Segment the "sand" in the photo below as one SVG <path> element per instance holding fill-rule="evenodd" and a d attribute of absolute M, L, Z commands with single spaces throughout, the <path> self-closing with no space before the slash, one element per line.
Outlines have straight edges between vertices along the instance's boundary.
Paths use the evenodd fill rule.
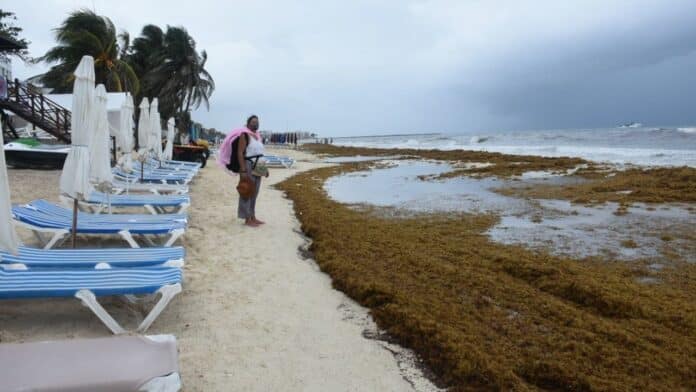
<path fill-rule="evenodd" d="M 279 154 L 291 154 L 300 160 L 295 168 L 272 170 L 270 179 L 264 181 L 258 204 L 258 216 L 269 223 L 257 229 L 243 227 L 236 218 L 237 198 L 233 179 L 219 169 L 211 160 L 191 188 L 190 225 L 181 243 L 187 248 L 184 291 L 173 300 L 149 330 L 149 334 L 173 334 L 178 338 L 181 372 L 185 391 L 270 391 L 399 391 L 436 389 L 414 365 L 416 361 L 409 351 L 383 341 L 369 338 L 379 334 L 366 310 L 332 288 L 330 279 L 319 271 L 313 260 L 303 258 L 297 248 L 307 244 L 294 213 L 292 203 L 271 186 L 297 172 L 322 166 L 312 156 L 294 151 L 273 151 Z M 77 300 L 41 300 L 0 301 L 0 342 L 15 342 L 105 336 L 111 334 L 89 310 L 81 306 Z M 39 197 L 57 201 L 59 171 L 9 170 L 13 202 L 25 202 Z M 106 306 L 124 326 L 133 328 L 142 317 L 142 310 L 115 299 L 106 302 Z M 37 244 L 27 232 L 20 232 L 25 244 Z M 83 246 L 105 243 L 93 240 L 80 240 Z"/>

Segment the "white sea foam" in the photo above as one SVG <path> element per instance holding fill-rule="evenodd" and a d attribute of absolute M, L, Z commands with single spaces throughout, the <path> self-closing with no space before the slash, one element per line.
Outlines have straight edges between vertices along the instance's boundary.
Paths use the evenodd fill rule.
<path fill-rule="evenodd" d="M 691 134 L 696 134 L 696 127 L 684 127 L 682 128 L 678 128 L 676 129 L 680 132 Z"/>
<path fill-rule="evenodd" d="M 352 138 L 337 139 L 335 144 L 362 147 L 456 150 L 468 150 L 496 152 L 508 154 L 554 157 L 567 156 L 622 165 L 627 164 L 651 166 L 680 166 L 684 165 L 696 167 L 696 127 L 688 128 L 630 128 L 626 127 L 591 130 L 534 131 L 487 135 L 424 135 Z"/>

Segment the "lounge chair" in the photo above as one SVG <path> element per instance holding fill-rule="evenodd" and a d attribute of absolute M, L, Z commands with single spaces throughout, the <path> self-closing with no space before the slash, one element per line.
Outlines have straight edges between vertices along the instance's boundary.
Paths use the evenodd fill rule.
<path fill-rule="evenodd" d="M 120 214 L 106 215 L 83 212 L 79 212 L 79 218 L 100 222 L 108 221 L 106 222 L 156 222 L 187 221 L 187 214 L 167 214 L 163 215 L 141 214 Z M 73 216 L 72 208 L 67 208 L 42 199 L 37 199 L 27 204 L 37 211 L 47 214 L 69 217 Z"/>
<path fill-rule="evenodd" d="M 65 391 L 88 392 L 125 391 L 172 392 L 180 390 L 181 386 L 178 365 L 178 357 L 175 337 L 171 335 L 156 335 L 152 336 L 122 336 L 92 339 L 79 339 L 11 344 L 0 344 L 0 391 Z"/>
<path fill-rule="evenodd" d="M 173 166 L 152 160 L 144 163 L 144 168 L 145 172 L 150 172 L 168 174 L 173 174 L 190 176 L 192 177 L 198 174 L 198 169 L 193 167 L 179 166 L 181 165 Z M 133 170 L 137 172 L 140 171 L 141 163 L 136 161 L 133 165 Z"/>
<path fill-rule="evenodd" d="M 155 174 L 145 171 L 142 177 L 139 172 L 126 173 L 126 172 L 117 167 L 112 170 L 114 175 L 114 176 L 124 181 L 141 182 L 168 184 L 175 184 L 186 185 L 191 181 L 191 177 L 189 176 L 171 173 L 165 174 Z"/>
<path fill-rule="evenodd" d="M 84 268 L 14 269 L 0 269 L 0 299 L 46 298 L 73 297 L 80 299 L 115 335 L 126 332 L 98 302 L 97 297 L 118 295 L 132 298 L 136 295 L 155 294 L 159 293 L 161 297 L 149 313 L 136 329 L 140 332 L 147 330 L 173 297 L 181 291 L 182 272 L 180 268 L 164 267 L 141 267 L 137 268 L 100 268 L 90 269 Z"/>
<path fill-rule="evenodd" d="M 289 157 L 269 155 L 265 155 L 263 158 L 265 161 L 267 166 L 269 167 L 286 168 L 290 168 L 294 164 L 295 160 Z"/>
<path fill-rule="evenodd" d="M 125 195 L 121 194 L 111 195 L 96 191 L 91 193 L 87 199 L 80 202 L 81 206 L 87 207 L 88 211 L 97 214 L 101 213 L 105 209 L 111 207 L 117 208 L 136 207 L 140 207 L 144 208 L 153 215 L 174 213 L 177 214 L 183 214 L 190 205 L 190 197 L 185 195 L 137 195 L 129 194 Z M 63 198 L 64 203 L 67 203 L 67 199 Z"/>
<path fill-rule="evenodd" d="M 170 175 L 192 178 L 198 173 L 189 169 L 183 168 L 172 168 L 161 166 L 151 165 L 146 163 L 144 167 L 144 173 L 172 176 Z M 137 163 L 133 169 L 136 173 L 140 171 L 140 163 Z"/>
<path fill-rule="evenodd" d="M 0 250 L 0 268 L 11 269 L 46 268 L 91 268 L 108 266 L 115 267 L 139 267 L 158 266 L 183 267 L 185 252 L 183 247 L 149 248 L 75 249 L 42 249 L 20 246 L 17 255 Z"/>
<path fill-rule="evenodd" d="M 132 235 L 140 234 L 152 246 L 156 245 L 148 236 L 164 236 L 163 246 L 167 247 L 172 245 L 185 231 L 187 220 L 185 215 L 172 214 L 164 215 L 138 215 L 134 214 L 104 215 L 98 215 L 78 212 L 77 227 L 77 234 L 90 235 L 119 235 L 133 248 L 140 247 Z M 13 214 L 16 223 L 33 231 L 38 239 L 44 244 L 44 249 L 49 249 L 55 246 L 59 246 L 68 236 L 72 229 L 72 211 L 57 206 L 43 200 L 38 200 L 28 204 L 13 207 Z M 43 238 L 44 234 L 50 235 L 49 239 Z"/>
<path fill-rule="evenodd" d="M 118 177 L 114 177 L 112 184 L 115 187 L 114 192 L 118 194 L 124 193 L 129 194 L 132 192 L 145 192 L 157 195 L 166 194 L 175 194 L 184 195 L 189 193 L 189 188 L 185 185 L 175 184 L 141 183 L 137 181 L 128 180 Z"/>
<path fill-rule="evenodd" d="M 196 173 L 200 170 L 202 164 L 195 162 L 178 161 L 168 160 L 164 160 L 160 161 L 152 159 L 147 163 L 153 167 L 160 167 L 177 170 L 187 170 Z"/>

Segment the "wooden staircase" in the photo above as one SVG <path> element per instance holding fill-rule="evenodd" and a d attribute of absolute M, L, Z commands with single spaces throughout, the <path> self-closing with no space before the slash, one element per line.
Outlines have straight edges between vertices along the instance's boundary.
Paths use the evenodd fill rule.
<path fill-rule="evenodd" d="M 63 142 L 70 143 L 70 134 L 71 112 L 43 95 L 39 89 L 31 85 L 21 83 L 16 79 L 13 81 L 8 81 L 8 99 L 0 99 L 0 109 L 5 109 L 12 112 L 35 126 L 45 131 Z"/>

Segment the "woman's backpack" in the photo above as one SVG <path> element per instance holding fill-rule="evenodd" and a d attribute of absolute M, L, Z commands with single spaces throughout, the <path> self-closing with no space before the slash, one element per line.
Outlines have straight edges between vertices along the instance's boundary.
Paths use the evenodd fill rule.
<path fill-rule="evenodd" d="M 230 154 L 230 162 L 226 166 L 227 169 L 235 173 L 239 173 L 240 169 L 239 161 L 237 153 L 238 153 L 238 147 L 240 138 L 238 137 L 232 142 L 232 146 Z M 242 134 L 246 139 L 248 146 L 249 140 L 249 134 Z"/>

